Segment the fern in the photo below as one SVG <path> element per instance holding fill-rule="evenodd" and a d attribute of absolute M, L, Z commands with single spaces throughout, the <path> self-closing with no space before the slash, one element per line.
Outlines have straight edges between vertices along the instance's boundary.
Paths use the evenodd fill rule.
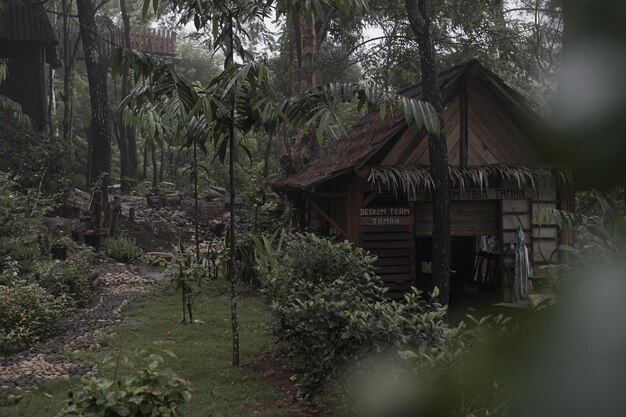
<path fill-rule="evenodd" d="M 0 110 L 9 116 L 17 125 L 20 129 L 28 130 L 32 128 L 32 124 L 31 120 L 29 116 L 23 112 L 21 105 L 5 96 L 0 95 Z"/>

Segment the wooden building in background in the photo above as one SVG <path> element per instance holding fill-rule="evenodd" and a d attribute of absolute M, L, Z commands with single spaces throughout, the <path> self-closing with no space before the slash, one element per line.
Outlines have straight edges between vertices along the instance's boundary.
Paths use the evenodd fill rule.
<path fill-rule="evenodd" d="M 542 267 L 558 261 L 559 233 L 556 224 L 540 216 L 543 208 L 567 208 L 569 197 L 569 180 L 557 167 L 554 152 L 548 147 L 543 122 L 530 108 L 522 96 L 491 71 L 474 60 L 456 66 L 441 73 L 439 78 L 444 102 L 451 185 L 451 302 L 482 300 L 494 303 L 511 300 L 515 258 L 513 247 L 516 229 L 520 226 L 524 229 L 536 276 L 546 273 Z M 295 207 L 304 230 L 351 241 L 377 255 L 378 273 L 389 287 L 390 296 L 398 297 L 412 286 L 426 290 L 432 287 L 430 272 L 432 227 L 431 180 L 428 167 L 427 132 L 407 124 L 402 114 L 395 114 L 382 120 L 378 112 L 372 112 L 361 119 L 349 137 L 337 143 L 304 170 L 273 182 L 274 189 L 287 197 Z M 419 100 L 422 96 L 421 84 L 400 93 Z"/>
<path fill-rule="evenodd" d="M 46 63 L 56 68 L 61 66 L 57 49 L 58 41 L 54 30 L 41 1 L 25 0 L 21 1 L 7 0 L 0 8 L 0 62 L 6 63 L 8 68 L 8 77 L 0 86 L 0 95 L 4 95 L 21 105 L 23 110 L 32 120 L 35 127 L 43 129 L 48 122 L 48 91 L 49 87 L 46 75 Z"/>

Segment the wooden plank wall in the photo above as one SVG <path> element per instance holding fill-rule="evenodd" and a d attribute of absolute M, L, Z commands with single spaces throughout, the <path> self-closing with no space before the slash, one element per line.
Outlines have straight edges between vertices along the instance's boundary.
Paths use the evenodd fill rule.
<path fill-rule="evenodd" d="M 387 295 L 393 299 L 400 299 L 411 287 L 416 285 L 415 252 L 415 242 L 412 217 L 410 215 L 410 224 L 400 225 L 389 225 L 383 226 L 361 225 L 358 245 L 367 250 L 378 257 L 376 264 L 378 274 L 388 288 Z"/>
<path fill-rule="evenodd" d="M 484 200 L 480 201 L 451 201 L 450 235 L 455 236 L 475 236 L 487 234 L 497 234 L 498 230 L 498 209 L 495 200 Z M 429 201 L 419 201 L 415 203 L 415 235 L 424 237 L 432 235 L 432 203 Z"/>
<path fill-rule="evenodd" d="M 558 202 L 556 185 L 552 185 L 539 189 L 536 199 L 532 200 L 532 216 L 531 233 L 533 237 L 532 258 L 535 269 L 535 276 L 543 276 L 546 270 L 540 266 L 558 262 L 558 254 L 559 232 L 555 219 L 546 218 L 546 216 L 540 216 L 540 213 L 547 208 L 554 209 L 558 208 Z"/>

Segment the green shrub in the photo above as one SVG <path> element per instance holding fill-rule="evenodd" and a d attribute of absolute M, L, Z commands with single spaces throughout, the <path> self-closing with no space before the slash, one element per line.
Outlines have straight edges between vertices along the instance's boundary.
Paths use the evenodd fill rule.
<path fill-rule="evenodd" d="M 53 208 L 54 204 L 52 198 L 44 196 L 36 190 L 29 189 L 25 190 L 20 187 L 15 179 L 4 173 L 0 172 L 0 283 L 7 284 L 11 283 L 9 278 L 16 271 L 20 274 L 31 269 L 34 261 L 41 256 L 41 250 L 34 230 L 34 226 L 41 216 Z M 7 269 L 11 269 L 7 275 Z"/>
<path fill-rule="evenodd" d="M 45 196 L 36 190 L 32 189 L 22 190 L 17 182 L 6 173 L 0 172 L 0 236 L 4 238 L 22 236 L 31 232 L 31 228 L 35 221 L 49 211 L 54 207 L 53 199 Z"/>
<path fill-rule="evenodd" d="M 58 327 L 60 319 L 70 312 L 68 300 L 64 297 L 57 298 L 47 293 L 45 289 L 35 284 L 31 284 L 23 286 L 0 286 L 0 352 L 6 354 L 18 351 L 28 347 L 53 333 Z"/>
<path fill-rule="evenodd" d="M 445 308 L 435 303 L 427 303 L 416 289 L 407 295 L 403 303 L 391 302 L 385 299 L 385 290 L 380 279 L 374 273 L 374 258 L 361 249 L 355 248 L 348 242 L 335 243 L 310 234 L 302 235 L 288 235 L 285 246 L 271 251 L 267 243 L 259 245 L 258 259 L 263 278 L 272 297 L 274 333 L 291 354 L 301 360 L 305 372 L 302 386 L 304 394 L 315 392 L 327 381 L 337 381 L 340 374 L 350 367 L 362 365 L 373 356 L 395 354 L 410 347 L 436 346 L 444 343 L 451 329 L 445 324 Z"/>
<path fill-rule="evenodd" d="M 40 262 L 36 270 L 34 279 L 38 284 L 44 288 L 51 294 L 57 297 L 65 295 L 71 299 L 76 307 L 85 307 L 93 299 L 94 293 L 92 286 L 91 273 L 91 262 L 93 255 L 91 251 L 84 249 L 76 254 L 73 259 L 65 261 L 46 261 Z"/>
<path fill-rule="evenodd" d="M 462 322 L 455 326 L 448 324 L 445 307 L 426 299 L 415 289 L 407 293 L 401 302 L 386 300 L 382 282 L 373 272 L 374 259 L 361 249 L 356 249 L 348 242 L 336 243 L 311 235 L 276 235 L 255 239 L 256 264 L 262 280 L 272 298 L 273 328 L 275 334 L 291 356 L 299 361 L 303 373 L 300 383 L 300 395 L 316 395 L 322 388 L 329 388 L 354 415 L 386 416 L 391 415 L 505 415 L 511 396 L 498 378 L 498 370 L 484 367 L 485 361 L 493 358 L 492 349 L 499 351 L 507 348 L 501 337 L 509 320 L 501 316 L 484 318 L 468 326 Z M 436 299 L 437 289 L 429 298 Z"/>
<path fill-rule="evenodd" d="M 136 245 L 135 239 L 120 235 L 121 236 L 113 236 L 106 239 L 106 255 L 119 262 L 129 262 L 141 256 L 143 251 Z"/>
<path fill-rule="evenodd" d="M 239 275 L 242 281 L 252 284 L 258 284 L 258 275 L 256 267 L 255 250 L 255 235 L 251 233 L 247 233 L 238 237 L 237 242 L 237 261 L 239 264 Z"/>
<path fill-rule="evenodd" d="M 179 378 L 173 370 L 165 365 L 163 353 L 174 356 L 171 352 L 164 350 L 159 352 L 145 351 L 141 353 L 143 365 L 124 378 L 117 380 L 114 374 L 113 379 L 101 378 L 92 378 L 85 381 L 81 389 L 74 393 L 67 406 L 57 417 L 70 416 L 135 417 L 175 417 L 184 416 L 184 411 L 191 396 L 191 389 L 189 384 L 186 380 Z"/>
<path fill-rule="evenodd" d="M 310 234 L 295 234 L 288 237 L 287 256 L 291 260 L 292 274 L 292 279 L 316 282 L 331 282 L 342 276 L 357 281 L 361 278 L 374 276 L 374 263 L 376 258 L 361 248 L 355 248 L 349 241 L 333 242 L 325 238 Z"/>

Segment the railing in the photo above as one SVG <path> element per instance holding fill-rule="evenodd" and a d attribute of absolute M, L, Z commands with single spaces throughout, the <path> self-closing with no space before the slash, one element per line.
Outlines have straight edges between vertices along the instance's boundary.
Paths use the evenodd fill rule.
<path fill-rule="evenodd" d="M 176 33 L 171 31 L 158 30 L 151 28 L 132 27 L 130 32 L 131 48 L 143 52 L 159 55 L 176 55 Z M 113 49 L 125 45 L 123 29 L 119 29 L 110 35 L 110 41 L 104 49 L 111 53 Z"/>
<path fill-rule="evenodd" d="M 131 48 L 139 51 L 156 55 L 175 58 L 179 57 L 176 51 L 176 33 L 172 31 L 158 30 L 153 28 L 139 27 L 132 27 L 130 32 Z M 101 40 L 101 44 L 106 54 L 111 54 L 115 48 L 125 45 L 123 29 L 115 29 L 105 35 Z M 79 38 L 79 32 L 78 27 L 74 26 L 69 29 L 69 47 L 70 53 L 73 53 L 77 41 L 79 42 L 76 51 L 76 60 L 84 60 L 84 55 Z M 59 48 L 60 57 L 64 57 L 64 49 L 65 45 L 62 28 L 56 27 L 57 35 L 60 43 Z"/>

